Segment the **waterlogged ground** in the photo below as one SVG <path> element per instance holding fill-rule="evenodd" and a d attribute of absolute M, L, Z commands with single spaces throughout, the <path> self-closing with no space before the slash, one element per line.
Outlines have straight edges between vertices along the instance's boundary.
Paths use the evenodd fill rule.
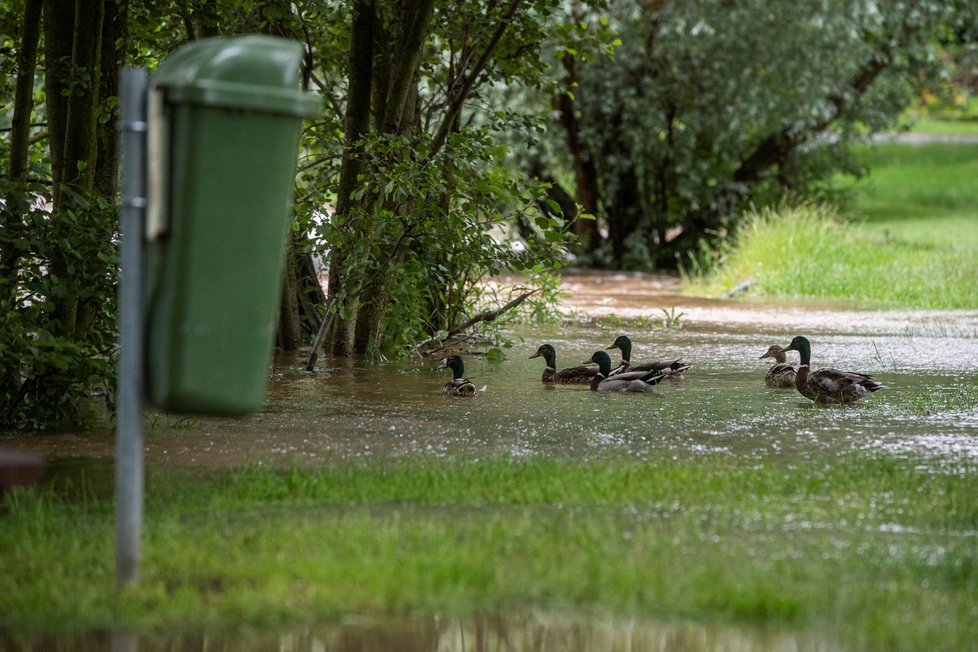
<path fill-rule="evenodd" d="M 610 275 L 567 278 L 566 325 L 520 328 L 507 334 L 512 341 L 499 362 L 466 353 L 466 375 L 485 390 L 469 400 L 441 396 L 448 373 L 431 360 L 418 358 L 380 365 L 325 359 L 314 374 L 303 372 L 304 356 L 275 358 L 264 410 L 246 418 L 188 418 L 149 412 L 145 456 L 150 467 L 235 468 L 251 464 L 316 467 L 395 460 L 464 460 L 554 458 L 570 460 L 727 458 L 746 466 L 771 460 L 831 462 L 851 455 L 903 459 L 936 476 L 973 472 L 978 459 L 978 311 L 934 313 L 857 310 L 854 306 L 688 298 L 677 295 L 672 282 L 638 276 Z M 525 615 L 377 620 L 349 618 L 327 626 L 239 640 L 226 635 L 209 638 L 180 633 L 108 640 L 106 633 L 67 639 L 72 649 L 166 649 L 220 645 L 250 649 L 635 649 L 837 649 L 839 642 L 821 630 L 638 621 L 571 615 Z M 919 557 L 926 568 L 938 563 L 948 549 L 973 564 L 966 550 L 978 539 L 972 527 L 915 532 L 884 519 L 860 524 L 799 522 L 786 515 L 757 515 L 758 523 L 724 529 L 731 516 L 707 512 L 703 545 L 777 551 L 763 564 L 780 564 L 799 556 L 831 560 L 836 538 L 841 549 L 867 550 L 866 566 L 893 564 L 896 569 Z M 663 382 L 652 395 L 608 395 L 589 392 L 582 386 L 544 386 L 540 381 L 544 361 L 528 358 L 543 341 L 556 346 L 558 367 L 577 365 L 624 332 L 634 340 L 633 360 L 679 356 L 694 365 L 684 380 Z M 812 339 L 814 366 L 836 366 L 875 375 L 887 387 L 854 406 L 815 407 L 793 390 L 771 390 L 762 381 L 770 361 L 757 358 L 771 344 L 785 344 L 797 333 Z M 95 493 L 111 492 L 114 434 L 97 431 L 0 438 L 0 447 L 40 451 L 49 459 L 49 480 L 81 476 Z M 943 608 L 926 618 L 954 629 L 963 617 Z M 416 517 L 440 522 L 439 509 L 420 507 Z M 668 505 L 649 519 L 668 521 Z M 540 511 L 541 520 L 566 517 Z M 974 608 L 964 605 L 957 612 L 974 616 Z M 458 518 L 479 520 L 478 510 Z M 653 522 L 645 536 L 659 536 Z"/>
<path fill-rule="evenodd" d="M 798 456 L 843 455 L 853 451 L 912 457 L 939 470 L 978 458 L 978 412 L 975 387 L 978 377 L 978 312 L 861 311 L 844 306 L 699 299 L 677 296 L 673 282 L 634 275 L 571 277 L 564 283 L 570 294 L 564 308 L 575 325 L 521 328 L 508 334 L 513 344 L 500 362 L 473 353 L 465 355 L 466 373 L 483 391 L 471 399 L 450 399 L 439 394 L 450 373 L 436 368 L 438 361 L 419 358 L 379 365 L 347 360 L 322 360 L 315 374 L 303 372 L 304 356 L 279 356 L 274 360 L 265 408 L 260 414 L 243 418 L 187 418 L 154 413 L 149 416 L 146 453 L 149 464 L 236 466 L 249 463 L 310 464 L 406 457 L 479 459 L 494 456 L 558 456 L 586 461 L 599 456 L 692 455 L 721 452 L 744 458 L 775 452 Z M 582 386 L 544 386 L 540 381 L 544 361 L 528 357 L 545 341 L 556 346 L 558 367 L 577 365 L 624 332 L 634 341 L 633 361 L 678 356 L 694 365 L 683 380 L 663 382 L 652 396 L 590 393 Z M 816 407 L 792 390 L 771 390 L 762 384 L 770 360 L 757 359 L 771 343 L 785 345 L 797 333 L 811 338 L 814 366 L 832 366 L 872 374 L 887 387 L 851 407 Z M 3 446 L 39 450 L 71 467 L 73 459 L 111 458 L 113 450 L 112 432 L 96 432 L 4 439 Z M 676 328 L 663 326 L 668 317 L 681 314 Z"/>
<path fill-rule="evenodd" d="M 59 639 L 36 640 L 34 649 L 70 649 L 83 652 L 110 649 L 114 651 L 193 650 L 272 650 L 350 652 L 381 651 L 415 652 L 444 651 L 473 652 L 494 651 L 522 651 L 660 650 L 671 651 L 723 650 L 731 652 L 746 652 L 754 650 L 832 650 L 829 640 L 816 635 L 799 636 L 776 627 L 743 627 L 678 623 L 656 623 L 612 618 L 587 620 L 540 614 L 523 617 L 480 616 L 472 618 L 438 617 L 420 619 L 396 618 L 379 620 L 368 618 L 348 618 L 333 625 L 275 635 L 245 634 L 240 636 L 164 635 L 138 636 L 102 633 L 72 639 L 69 647 L 58 646 Z M 5 640 L 0 634 L 0 647 L 16 649 L 19 643 L 16 639 Z"/>

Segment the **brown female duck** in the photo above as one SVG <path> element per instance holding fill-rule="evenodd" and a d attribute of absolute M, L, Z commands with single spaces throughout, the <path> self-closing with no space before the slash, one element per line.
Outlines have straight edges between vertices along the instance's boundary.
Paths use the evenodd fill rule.
<path fill-rule="evenodd" d="M 598 372 L 598 367 L 594 365 L 588 365 L 564 368 L 560 370 L 556 370 L 556 350 L 551 344 L 542 344 L 529 359 L 541 357 L 545 360 L 546 366 L 543 372 L 542 383 L 559 383 L 563 384 L 586 383 Z"/>
<path fill-rule="evenodd" d="M 787 362 L 785 351 L 780 345 L 772 345 L 765 354 L 761 355 L 759 359 L 772 358 L 775 360 L 775 364 L 769 369 L 764 379 L 765 385 L 769 387 L 782 389 L 795 387 L 795 380 L 797 369 L 797 364 Z"/>

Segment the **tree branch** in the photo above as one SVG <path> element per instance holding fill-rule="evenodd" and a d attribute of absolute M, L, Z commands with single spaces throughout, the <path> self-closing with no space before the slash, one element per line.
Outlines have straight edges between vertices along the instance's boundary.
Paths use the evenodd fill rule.
<path fill-rule="evenodd" d="M 435 341 L 449 342 L 474 325 L 486 321 L 493 321 L 502 314 L 518 306 L 540 289 L 536 289 L 521 294 L 496 310 L 485 311 L 478 313 L 450 331 L 443 338 L 437 335 L 429 338 L 417 344 L 414 349 L 424 356 L 430 356 L 432 353 L 446 348 L 447 344 L 420 353 L 421 348 Z"/>

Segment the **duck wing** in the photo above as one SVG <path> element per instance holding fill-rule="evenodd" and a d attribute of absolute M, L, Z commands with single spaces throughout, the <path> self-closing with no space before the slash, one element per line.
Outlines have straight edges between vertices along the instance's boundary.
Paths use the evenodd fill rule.
<path fill-rule="evenodd" d="M 646 362 L 629 366 L 629 371 L 658 371 L 668 375 L 679 375 L 692 366 L 691 364 L 685 363 L 680 359 L 674 359 L 670 360 L 665 360 Z"/>
<path fill-rule="evenodd" d="M 831 368 L 821 368 L 811 373 L 807 382 L 808 388 L 814 395 L 814 400 L 826 402 L 849 403 L 880 389 L 884 386 L 868 375 Z"/>
<path fill-rule="evenodd" d="M 664 377 L 660 372 L 656 371 L 646 372 L 636 371 L 629 371 L 610 376 L 599 383 L 597 390 L 604 392 L 649 392 L 653 391 L 653 387 L 661 381 Z"/>
<path fill-rule="evenodd" d="M 768 387 L 777 388 L 793 388 L 795 385 L 795 378 L 797 371 L 797 364 L 784 362 L 776 364 L 770 368 L 765 377 L 765 383 Z"/>
<path fill-rule="evenodd" d="M 555 382 L 572 383 L 584 383 L 588 381 L 600 371 L 598 365 L 583 365 L 581 366 L 571 367 L 565 368 L 555 372 L 554 376 Z"/>
<path fill-rule="evenodd" d="M 476 386 L 469 380 L 465 378 L 457 378 L 445 384 L 443 390 L 443 394 L 454 396 L 474 396 L 477 390 Z"/>

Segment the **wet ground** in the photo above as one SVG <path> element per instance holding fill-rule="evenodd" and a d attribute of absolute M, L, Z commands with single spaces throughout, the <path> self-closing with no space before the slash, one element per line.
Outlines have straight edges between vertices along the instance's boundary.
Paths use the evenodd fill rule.
<path fill-rule="evenodd" d="M 269 650 L 351 652 L 374 650 L 405 652 L 505 652 L 623 650 L 656 650 L 669 651 L 724 650 L 730 652 L 746 652 L 752 650 L 836 650 L 830 639 L 814 635 L 800 635 L 774 627 L 744 627 L 675 623 L 658 623 L 606 618 L 572 618 L 541 614 L 521 617 L 482 616 L 471 618 L 437 617 L 421 619 L 395 618 L 378 621 L 368 618 L 346 618 L 332 625 L 274 635 L 243 634 L 239 636 L 163 635 L 141 637 L 104 633 L 73 639 L 70 647 L 63 647 L 63 639 L 53 640 L 48 648 L 43 641 L 34 641 L 36 649 L 68 649 L 81 651 L 110 650 L 114 652 L 170 650 Z M 4 639 L 0 635 L 0 648 L 6 649 Z M 16 649 L 17 641 L 9 640 L 11 649 Z"/>
<path fill-rule="evenodd" d="M 244 418 L 197 418 L 147 412 L 146 453 L 147 466 L 225 468 L 254 463 L 319 465 L 350 461 L 545 456 L 584 460 L 606 457 L 729 455 L 745 462 L 773 455 L 787 459 L 837 456 L 855 452 L 908 458 L 936 473 L 952 473 L 978 458 L 978 311 L 935 312 L 865 311 L 849 305 L 803 302 L 692 298 L 679 295 L 677 281 L 639 275 L 609 274 L 565 277 L 567 324 L 542 327 L 523 326 L 507 335 L 512 341 L 500 362 L 467 353 L 465 374 L 484 390 L 472 399 L 451 399 L 440 394 L 449 373 L 421 357 L 376 366 L 349 360 L 322 360 L 316 373 L 304 373 L 305 356 L 277 356 L 273 362 L 266 404 L 260 413 Z M 833 649 L 833 643 L 803 633 L 703 625 L 623 622 L 600 617 L 490 616 L 459 620 L 435 618 L 378 622 L 350 619 L 314 630 L 237 640 L 225 635 L 213 640 L 187 635 L 129 638 L 99 634 L 72 640 L 73 649 L 402 649 L 406 650 L 585 649 Z M 556 346 L 558 367 L 577 365 L 625 332 L 634 340 L 633 360 L 679 356 L 694 365 L 683 380 L 663 382 L 652 395 L 606 395 L 589 392 L 582 386 L 543 386 L 543 360 L 528 358 L 543 341 Z M 785 345 L 797 333 L 812 339 L 814 366 L 834 366 L 875 375 L 887 387 L 851 407 L 815 407 L 793 390 L 768 390 L 762 380 L 771 361 L 757 359 L 772 343 Z M 82 476 L 93 491 L 111 493 L 114 433 L 105 431 L 0 437 L 0 447 L 41 452 L 49 460 L 49 479 Z"/>
<path fill-rule="evenodd" d="M 147 463 L 228 467 L 257 462 L 315 464 L 394 457 L 424 458 L 550 455 L 582 459 L 608 455 L 691 455 L 720 452 L 748 458 L 773 452 L 788 455 L 844 454 L 857 450 L 912 457 L 941 468 L 978 457 L 978 413 L 974 402 L 978 351 L 978 311 L 919 312 L 858 310 L 847 305 L 694 298 L 679 295 L 675 280 L 629 274 L 566 276 L 568 296 L 563 308 L 575 325 L 522 327 L 508 334 L 512 342 L 502 361 L 491 362 L 478 355 L 465 355 L 466 373 L 483 391 L 471 399 L 447 399 L 439 391 L 450 375 L 433 361 L 417 358 L 375 366 L 352 360 L 322 360 L 315 374 L 302 371 L 304 356 L 277 355 L 273 363 L 265 408 L 258 414 L 242 418 L 189 418 L 149 412 L 146 438 Z M 544 361 L 528 358 L 543 341 L 556 346 L 558 367 L 577 365 L 625 332 L 634 340 L 633 361 L 678 356 L 694 365 L 683 380 L 662 383 L 651 396 L 598 394 L 579 386 L 544 386 L 540 381 Z M 762 380 L 770 361 L 757 359 L 771 343 L 785 344 L 797 333 L 812 339 L 813 366 L 833 366 L 874 375 L 887 386 L 854 406 L 816 408 L 794 391 L 767 389 Z M 50 459 L 52 471 L 109 462 L 115 451 L 112 431 L 2 437 L 2 447 L 40 452 Z M 677 324 L 667 328 L 664 321 L 681 314 Z"/>

